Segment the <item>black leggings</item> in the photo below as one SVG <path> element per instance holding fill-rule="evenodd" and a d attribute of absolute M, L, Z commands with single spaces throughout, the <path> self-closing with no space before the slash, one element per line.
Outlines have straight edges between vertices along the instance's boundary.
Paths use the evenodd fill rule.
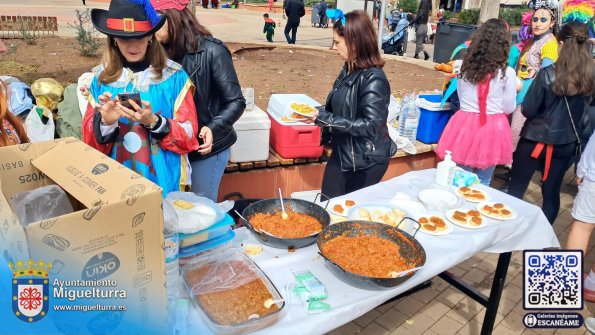
<path fill-rule="evenodd" d="M 342 171 L 340 161 L 339 155 L 335 150 L 331 155 L 325 169 L 322 184 L 322 193 L 332 198 L 356 191 L 357 190 L 376 184 L 382 179 L 388 167 L 388 161 L 385 163 L 380 163 L 365 169 L 354 171 Z"/>
<path fill-rule="evenodd" d="M 570 144 L 554 145 L 551 163 L 547 180 L 541 184 L 543 201 L 542 210 L 550 223 L 553 224 L 558 214 L 560 205 L 560 191 L 564 176 L 572 162 L 576 147 L 576 143 L 570 143 Z M 540 155 L 537 159 L 532 158 L 531 155 L 537 143 L 521 137 L 513 157 L 513 162 L 511 172 L 511 179 L 508 193 L 513 196 L 522 199 L 534 173 L 537 170 L 544 171 L 545 165 L 546 148 L 544 147 Z"/>

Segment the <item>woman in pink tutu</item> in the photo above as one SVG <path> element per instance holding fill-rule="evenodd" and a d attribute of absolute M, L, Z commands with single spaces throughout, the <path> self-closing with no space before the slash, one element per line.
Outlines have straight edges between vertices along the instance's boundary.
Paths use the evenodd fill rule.
<path fill-rule="evenodd" d="M 460 109 L 449 121 L 435 151 L 442 160 L 446 150 L 452 151 L 453 161 L 462 168 L 477 174 L 482 184 L 489 186 L 495 166 L 499 164 L 510 164 L 512 160 L 511 130 L 507 117 L 515 109 L 516 87 L 516 75 L 514 70 L 508 66 L 508 56 L 510 48 L 510 35 L 507 24 L 502 19 L 490 19 L 480 26 L 472 38 L 473 42 L 464 56 L 457 90 L 461 104 Z"/>

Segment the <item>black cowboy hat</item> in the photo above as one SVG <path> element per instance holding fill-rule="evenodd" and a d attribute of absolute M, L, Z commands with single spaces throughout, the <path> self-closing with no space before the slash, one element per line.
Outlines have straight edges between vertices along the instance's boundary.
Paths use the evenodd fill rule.
<path fill-rule="evenodd" d="M 108 10 L 98 9 L 92 9 L 91 14 L 91 19 L 94 26 L 97 30 L 109 36 L 125 39 L 137 39 L 152 35 L 161 28 L 165 21 L 165 16 L 159 16 L 151 4 L 149 0 L 112 0 Z"/>

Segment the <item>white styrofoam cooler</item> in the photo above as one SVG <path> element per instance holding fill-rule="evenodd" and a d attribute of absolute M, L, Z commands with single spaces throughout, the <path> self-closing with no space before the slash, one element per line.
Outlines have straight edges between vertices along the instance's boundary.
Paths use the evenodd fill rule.
<path fill-rule="evenodd" d="M 245 110 L 243 114 L 240 118 L 233 126 L 237 134 L 237 141 L 230 149 L 230 162 L 236 163 L 243 162 L 261 161 L 269 159 L 269 141 L 271 122 L 266 112 L 256 106 L 251 110 Z"/>

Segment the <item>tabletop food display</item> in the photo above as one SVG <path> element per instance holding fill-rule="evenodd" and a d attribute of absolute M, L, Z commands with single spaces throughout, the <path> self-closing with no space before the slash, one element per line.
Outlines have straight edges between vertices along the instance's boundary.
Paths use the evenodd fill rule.
<path fill-rule="evenodd" d="M 278 334 L 297 326 L 306 327 L 296 333 L 323 333 L 359 316 L 387 300 L 431 278 L 481 251 L 500 252 L 530 248 L 541 248 L 560 245 L 539 208 L 490 188 L 479 185 L 443 187 L 432 182 L 434 169 L 413 172 L 344 196 L 326 201 L 279 198 L 265 199 L 251 204 L 241 214 L 245 228 L 235 229 L 236 235 L 230 243 L 212 247 L 212 251 L 185 258 L 181 276 L 189 294 L 178 297 L 195 301 L 189 313 L 187 326 L 202 333 L 229 334 L 259 333 Z M 543 231 L 539 238 L 526 239 L 535 229 Z M 470 247 L 460 249 L 462 243 Z M 439 256 L 449 254 L 448 259 Z"/>

